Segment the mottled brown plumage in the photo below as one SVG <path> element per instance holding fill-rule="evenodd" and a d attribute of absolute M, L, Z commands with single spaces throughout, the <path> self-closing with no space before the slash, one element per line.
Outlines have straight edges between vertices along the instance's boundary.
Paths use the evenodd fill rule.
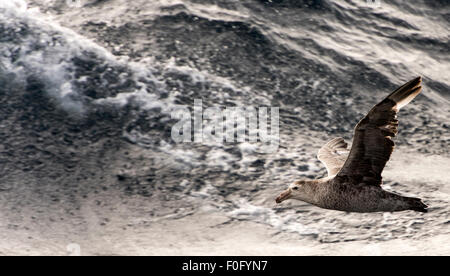
<path fill-rule="evenodd" d="M 322 208 L 353 212 L 388 212 L 408 210 L 413 210 L 426 213 L 426 205 L 422 203 L 421 199 L 401 196 L 381 189 L 382 179 L 381 174 L 394 149 L 392 138 L 396 136 L 398 124 L 397 114 L 400 109 L 414 99 L 421 92 L 421 77 L 417 77 L 397 89 L 382 101 L 373 107 L 363 119 L 356 125 L 351 149 L 348 153 L 347 145 L 342 138 L 335 138 L 324 145 L 318 152 L 318 159 L 327 167 L 328 177 L 314 180 L 298 180 L 276 198 L 277 204 L 289 198 L 301 200 Z"/>

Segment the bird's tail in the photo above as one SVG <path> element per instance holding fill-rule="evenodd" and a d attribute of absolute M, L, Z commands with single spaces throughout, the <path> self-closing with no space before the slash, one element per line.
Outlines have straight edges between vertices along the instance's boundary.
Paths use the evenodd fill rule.
<path fill-rule="evenodd" d="M 408 197 L 407 200 L 408 203 L 410 207 L 410 210 L 412 210 L 420 212 L 426 213 L 428 212 L 427 208 L 429 207 L 423 203 L 421 199 L 417 198 Z"/>
<path fill-rule="evenodd" d="M 421 85 L 422 79 L 420 76 L 406 83 L 400 87 L 390 94 L 387 98 L 393 100 L 396 104 L 397 111 L 403 107 L 413 100 L 421 91 Z"/>

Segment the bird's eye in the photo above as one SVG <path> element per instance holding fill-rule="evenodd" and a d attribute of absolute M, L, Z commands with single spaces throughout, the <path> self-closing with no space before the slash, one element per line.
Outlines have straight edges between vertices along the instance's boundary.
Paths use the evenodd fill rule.
<path fill-rule="evenodd" d="M 292 188 L 294 189 L 292 190 L 296 190 L 300 189 L 296 186 Z"/>

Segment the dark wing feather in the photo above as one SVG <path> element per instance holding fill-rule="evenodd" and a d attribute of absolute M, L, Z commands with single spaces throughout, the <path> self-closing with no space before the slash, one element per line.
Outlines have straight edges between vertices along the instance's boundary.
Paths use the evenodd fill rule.
<path fill-rule="evenodd" d="M 396 119 L 398 110 L 407 104 L 417 96 L 421 90 L 421 76 L 410 81 L 397 89 L 382 101 L 373 107 L 369 112 L 356 126 L 354 132 L 353 144 L 348 157 L 342 168 L 336 176 L 336 180 L 340 182 L 363 183 L 371 185 L 381 185 L 382 181 L 381 174 L 394 149 L 394 143 L 391 138 L 397 134 L 398 120 Z"/>

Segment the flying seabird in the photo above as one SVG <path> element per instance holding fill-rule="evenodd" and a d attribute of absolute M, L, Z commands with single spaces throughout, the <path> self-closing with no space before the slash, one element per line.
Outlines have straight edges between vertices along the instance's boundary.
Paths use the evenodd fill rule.
<path fill-rule="evenodd" d="M 351 212 L 391 212 L 407 210 L 412 210 L 420 212 L 427 212 L 427 207 L 419 198 L 407 197 L 386 191 L 382 189 L 382 179 L 381 174 L 394 149 L 394 143 L 392 139 L 397 133 L 398 122 L 397 117 L 398 111 L 416 97 L 421 91 L 421 77 L 417 77 L 397 89 L 370 110 L 368 114 L 356 125 L 351 150 L 347 150 L 347 144 L 343 138 L 334 138 L 323 146 L 319 151 L 317 158 L 326 166 L 328 177 L 314 180 L 298 180 L 292 184 L 275 199 L 277 203 L 290 199 L 300 200 L 322 208 Z"/>

